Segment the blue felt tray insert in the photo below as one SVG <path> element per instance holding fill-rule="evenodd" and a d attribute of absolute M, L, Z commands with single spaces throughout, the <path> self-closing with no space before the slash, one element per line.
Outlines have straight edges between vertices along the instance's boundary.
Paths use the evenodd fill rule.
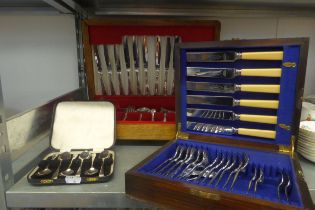
<path fill-rule="evenodd" d="M 249 141 L 281 145 L 291 145 L 291 131 L 282 128 L 278 126 L 280 124 L 284 124 L 289 126 L 293 126 L 293 120 L 295 101 L 296 80 L 298 71 L 300 51 L 300 46 L 294 45 L 288 46 L 256 47 L 213 48 L 204 49 L 181 49 L 180 73 L 180 89 L 181 109 L 179 110 L 181 114 L 181 119 L 182 131 L 199 135 L 214 136 L 225 136 L 217 134 L 194 131 L 187 127 L 187 121 L 206 123 L 220 125 L 232 126 L 236 128 L 247 128 L 273 130 L 277 131 L 275 140 L 256 137 L 244 136 L 238 135 L 226 136 L 231 139 L 236 140 Z M 186 62 L 186 52 L 218 52 L 220 51 L 251 52 L 264 51 L 284 51 L 283 61 L 238 60 L 234 62 Z M 232 79 L 220 78 L 211 78 L 191 77 L 187 76 L 187 67 L 229 68 L 243 69 L 250 68 L 282 68 L 282 78 L 252 77 L 239 76 Z M 237 92 L 233 93 L 220 93 L 200 91 L 190 91 L 186 89 L 186 81 L 221 83 L 252 84 L 280 84 L 280 94 L 264 93 Z M 219 110 L 231 110 L 238 114 L 274 115 L 278 117 L 277 125 L 268 124 L 240 121 L 234 121 L 214 119 L 205 119 L 194 117 L 186 117 L 186 108 L 212 109 Z M 186 104 L 186 95 L 222 96 L 231 96 L 236 99 L 249 99 L 272 100 L 279 100 L 279 105 L 278 109 L 271 109 L 247 107 L 235 106 L 221 106 L 198 104 Z M 297 67 L 285 67 L 281 64 L 285 62 L 295 62 Z"/>
<path fill-rule="evenodd" d="M 282 204 L 295 206 L 301 208 L 303 207 L 301 196 L 293 168 L 293 164 L 291 158 L 287 155 L 250 149 L 219 145 L 217 144 L 197 142 L 190 140 L 177 140 L 172 144 L 165 148 L 154 158 L 148 161 L 145 165 L 138 169 L 138 171 L 147 175 L 155 176 L 164 179 L 192 184 L 207 188 L 215 189 L 227 192 L 231 192 L 243 196 L 256 198 Z M 192 147 L 207 150 L 209 157 L 209 162 L 213 161 L 218 151 L 226 154 L 241 155 L 245 153 L 249 156 L 249 164 L 245 172 L 240 174 L 232 190 L 228 187 L 223 190 L 223 186 L 229 174 L 230 173 L 226 173 L 217 187 L 213 184 L 208 186 L 208 182 L 200 184 L 196 182 L 184 180 L 180 179 L 176 176 L 172 178 L 153 172 L 159 165 L 169 158 L 173 156 L 178 145 L 188 147 Z M 281 180 L 279 171 L 285 170 L 289 175 L 293 185 L 289 196 L 289 200 L 287 202 L 283 193 L 280 201 L 278 198 L 277 191 L 277 187 Z M 254 171 L 254 167 L 263 168 L 264 172 L 264 180 L 263 184 L 258 185 L 256 194 L 253 190 L 247 191 L 249 181 L 253 175 Z M 172 167 L 171 164 L 168 168 Z"/>

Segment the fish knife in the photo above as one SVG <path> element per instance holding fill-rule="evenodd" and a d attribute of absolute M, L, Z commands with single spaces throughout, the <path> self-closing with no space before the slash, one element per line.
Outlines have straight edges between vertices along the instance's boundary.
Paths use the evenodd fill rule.
<path fill-rule="evenodd" d="M 243 84 L 223 83 L 219 83 L 199 82 L 194 82 L 188 81 L 187 80 L 186 85 L 187 90 L 198 91 L 220 92 L 223 93 L 235 93 L 236 91 L 249 92 L 274 93 L 280 93 L 280 85 L 274 85 L 254 84 Z"/>
<path fill-rule="evenodd" d="M 200 104 L 209 105 L 230 106 L 238 106 L 253 107 L 260 108 L 277 109 L 279 104 L 279 101 L 275 100 L 260 100 L 242 99 L 238 100 L 228 96 L 213 96 L 193 95 L 187 95 L 187 104 Z"/>
<path fill-rule="evenodd" d="M 188 108 L 187 111 L 187 116 L 192 117 L 197 117 L 207 119 L 212 119 L 233 120 L 237 120 L 249 122 L 254 122 L 270 124 L 276 124 L 277 122 L 277 116 L 261 115 L 241 114 L 237 114 L 232 111 L 224 110 L 203 109 Z"/>
<path fill-rule="evenodd" d="M 281 68 L 265 68 L 249 69 L 245 69 L 225 68 L 215 68 L 195 67 L 187 67 L 187 76 L 201 77 L 220 78 L 224 78 L 231 79 L 238 76 L 247 76 L 266 77 L 281 77 Z"/>
<path fill-rule="evenodd" d="M 226 135 L 236 135 L 234 134 L 242 135 L 258 137 L 269 139 L 275 139 L 276 135 L 276 131 L 272 130 L 253 129 L 247 128 L 237 128 L 229 126 L 224 126 L 212 124 L 200 123 L 187 121 L 187 129 L 191 130 L 204 132 L 207 133 L 212 133 Z"/>
<path fill-rule="evenodd" d="M 283 51 L 272 51 L 250 52 L 239 52 L 229 51 L 226 51 L 222 52 L 187 52 L 186 54 L 187 58 L 187 62 L 233 62 L 237 60 L 282 60 L 283 58 Z"/>

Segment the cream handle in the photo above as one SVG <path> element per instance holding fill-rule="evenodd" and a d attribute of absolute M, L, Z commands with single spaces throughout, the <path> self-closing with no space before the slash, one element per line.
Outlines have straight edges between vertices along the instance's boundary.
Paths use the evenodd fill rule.
<path fill-rule="evenodd" d="M 277 122 L 277 117 L 275 116 L 259 115 L 240 114 L 239 117 L 240 115 L 240 119 L 241 121 L 254 122 L 263 123 L 272 124 L 276 124 Z"/>
<path fill-rule="evenodd" d="M 238 128 L 238 134 L 243 135 L 259 137 L 271 139 L 275 139 L 276 135 L 276 132 L 271 130 L 252 129 L 244 128 Z"/>
<path fill-rule="evenodd" d="M 250 76 L 267 77 L 281 77 L 281 68 L 267 68 L 265 69 L 241 69 L 241 76 Z"/>
<path fill-rule="evenodd" d="M 265 52 L 245 52 L 241 53 L 241 59 L 246 60 L 283 60 L 283 52 L 281 51 L 269 51 Z"/>
<path fill-rule="evenodd" d="M 253 92 L 270 93 L 280 93 L 280 85 L 263 85 L 259 84 L 255 85 L 242 84 L 244 85 L 240 85 L 240 91 L 245 92 Z"/>
<path fill-rule="evenodd" d="M 249 100 L 243 99 L 238 101 L 240 106 L 253 107 L 261 108 L 276 109 L 278 108 L 279 101 L 275 100 Z"/>

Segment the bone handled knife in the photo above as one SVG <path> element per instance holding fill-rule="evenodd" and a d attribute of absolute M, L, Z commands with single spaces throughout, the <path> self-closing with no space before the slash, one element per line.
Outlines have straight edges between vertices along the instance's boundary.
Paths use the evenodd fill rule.
<path fill-rule="evenodd" d="M 253 84 L 243 84 L 223 83 L 219 83 L 199 82 L 194 82 L 188 81 L 187 80 L 186 85 L 187 90 L 198 91 L 220 92 L 223 93 L 235 93 L 236 91 L 249 92 L 274 93 L 280 93 L 280 85 L 273 85 Z"/>
<path fill-rule="evenodd" d="M 257 137 L 259 137 L 269 139 L 275 139 L 276 135 L 276 131 L 272 130 L 253 129 L 247 128 L 236 128 L 229 126 L 224 126 L 212 124 L 201 123 L 191 122 L 187 121 L 187 128 L 190 130 L 198 131 L 199 132 L 212 133 L 226 135 L 236 135 L 234 134 L 243 135 Z"/>
<path fill-rule="evenodd" d="M 187 62 L 233 62 L 237 60 L 282 60 L 283 58 L 283 51 L 272 51 L 250 52 L 242 52 L 226 51 L 224 52 L 187 52 L 186 54 L 187 58 Z"/>
<path fill-rule="evenodd" d="M 203 109 L 188 108 L 187 111 L 187 116 L 190 117 L 195 117 L 207 119 L 231 120 L 237 120 L 249 122 L 254 122 L 270 124 L 276 124 L 277 122 L 277 116 L 260 115 L 242 114 L 237 114 L 232 111 L 224 110 Z"/>
<path fill-rule="evenodd" d="M 245 69 L 225 68 L 213 68 L 193 67 L 187 67 L 187 76 L 201 77 L 220 78 L 226 78 L 230 79 L 239 76 L 247 76 L 266 77 L 281 77 L 281 68 L 270 68 L 250 69 Z"/>
<path fill-rule="evenodd" d="M 257 100 L 243 99 L 237 100 L 231 97 L 227 96 L 212 96 L 192 95 L 187 95 L 187 104 L 201 104 L 208 105 L 229 106 L 238 106 L 253 107 L 260 108 L 277 109 L 279 104 L 279 101 L 275 100 Z"/>

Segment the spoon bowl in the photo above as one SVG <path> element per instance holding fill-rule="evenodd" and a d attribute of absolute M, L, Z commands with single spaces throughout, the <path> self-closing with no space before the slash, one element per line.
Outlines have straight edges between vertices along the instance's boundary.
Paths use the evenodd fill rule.
<path fill-rule="evenodd" d="M 74 174 L 74 170 L 70 169 L 72 168 L 67 168 L 67 169 L 61 172 L 60 174 L 63 176 L 70 176 Z"/>
<path fill-rule="evenodd" d="M 45 168 L 37 172 L 36 173 L 37 176 L 45 176 L 51 173 L 52 171 L 53 170 L 49 169 L 50 163 L 48 162 Z M 46 159 L 49 160 L 53 160 L 59 156 L 55 154 L 53 155 Z"/>
<path fill-rule="evenodd" d="M 44 176 L 49 174 L 53 171 L 47 167 L 46 168 L 42 170 L 37 172 L 37 175 L 40 176 Z"/>
<path fill-rule="evenodd" d="M 98 173 L 99 170 L 95 168 L 92 166 L 92 167 L 88 169 L 88 170 L 83 173 L 88 176 L 95 175 L 97 173 Z"/>

